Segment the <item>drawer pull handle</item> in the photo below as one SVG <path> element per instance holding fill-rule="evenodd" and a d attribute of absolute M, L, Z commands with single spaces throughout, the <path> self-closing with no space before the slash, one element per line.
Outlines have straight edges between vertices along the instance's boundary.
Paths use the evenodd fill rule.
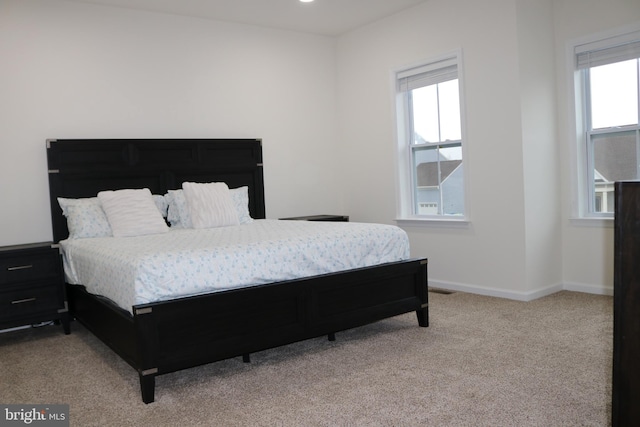
<path fill-rule="evenodd" d="M 20 300 L 16 300 L 11 302 L 13 304 L 19 304 L 31 302 L 36 301 L 36 298 L 34 297 L 32 298 L 28 298 Z"/>
<path fill-rule="evenodd" d="M 7 270 L 10 271 L 14 271 L 19 270 L 28 269 L 33 267 L 33 265 L 24 265 L 22 266 L 8 267 Z"/>

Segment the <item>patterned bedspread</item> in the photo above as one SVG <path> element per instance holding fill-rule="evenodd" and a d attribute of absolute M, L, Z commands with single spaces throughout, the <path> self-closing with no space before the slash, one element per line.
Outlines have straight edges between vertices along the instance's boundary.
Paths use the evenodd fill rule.
<path fill-rule="evenodd" d="M 257 285 L 409 259 L 409 242 L 406 233 L 398 227 L 379 224 L 268 220 L 256 220 L 249 224 L 209 229 L 176 229 L 164 234 L 117 238 L 113 237 L 67 240 L 61 241 L 66 279 L 68 283 L 85 285 L 89 292 L 109 298 L 121 307 L 131 312 L 134 305 L 147 303 L 241 287 Z"/>

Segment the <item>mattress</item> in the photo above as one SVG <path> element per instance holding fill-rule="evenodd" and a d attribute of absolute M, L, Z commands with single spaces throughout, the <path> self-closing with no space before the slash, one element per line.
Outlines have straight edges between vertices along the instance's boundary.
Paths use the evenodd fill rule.
<path fill-rule="evenodd" d="M 111 237 L 64 240 L 60 242 L 64 263 L 65 276 L 68 283 L 84 285 L 88 292 L 105 297 L 129 312 L 136 305 L 225 290 L 295 279 L 409 259 L 409 243 L 407 233 L 395 226 L 380 224 L 268 220 L 264 219 L 241 225 L 206 229 L 172 229 L 168 233 L 131 237 Z"/>

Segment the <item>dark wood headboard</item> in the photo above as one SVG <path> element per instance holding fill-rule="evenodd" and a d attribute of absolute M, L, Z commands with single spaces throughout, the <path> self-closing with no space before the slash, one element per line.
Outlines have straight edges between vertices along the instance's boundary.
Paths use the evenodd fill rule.
<path fill-rule="evenodd" d="M 265 218 L 264 190 L 261 139 L 59 139 L 47 141 L 47 152 L 50 198 L 54 242 L 58 242 L 68 236 L 67 224 L 56 197 L 74 198 L 95 197 L 99 191 L 129 188 L 149 188 L 153 194 L 165 194 L 169 189 L 180 189 L 183 182 L 226 182 L 230 188 L 249 186 L 249 210 L 253 218 L 260 219 Z"/>

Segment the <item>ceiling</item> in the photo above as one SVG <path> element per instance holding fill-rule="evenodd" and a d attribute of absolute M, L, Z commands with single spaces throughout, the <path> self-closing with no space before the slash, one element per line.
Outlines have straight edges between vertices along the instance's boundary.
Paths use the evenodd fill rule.
<path fill-rule="evenodd" d="M 173 14 L 269 27 L 332 36 L 336 36 L 365 25 L 423 2 L 427 0 L 316 0 L 311 3 L 302 3 L 297 0 L 71 0 L 78 2 Z"/>

